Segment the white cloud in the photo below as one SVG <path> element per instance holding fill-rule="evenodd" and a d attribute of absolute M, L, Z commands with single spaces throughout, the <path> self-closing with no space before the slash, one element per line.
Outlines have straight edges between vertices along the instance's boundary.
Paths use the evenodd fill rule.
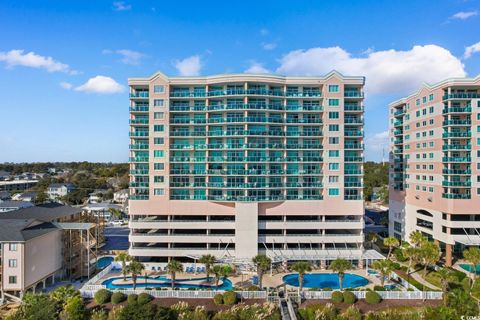
<path fill-rule="evenodd" d="M 194 55 L 181 60 L 176 60 L 174 63 L 175 68 L 178 70 L 180 76 L 198 76 L 202 67 L 203 66 L 199 55 Z"/>
<path fill-rule="evenodd" d="M 113 2 L 113 9 L 116 11 L 126 11 L 131 10 L 132 6 L 129 4 L 127 4 L 123 1 L 115 1 L 117 2 Z"/>
<path fill-rule="evenodd" d="M 69 65 L 59 62 L 55 60 L 51 57 L 47 57 L 39 55 L 33 52 L 24 53 L 26 52 L 23 50 L 18 49 L 14 50 L 11 50 L 7 52 L 0 52 L 0 61 L 4 61 L 8 68 L 12 68 L 16 66 L 21 66 L 41 69 L 45 69 L 49 72 L 62 72 L 70 74 L 78 74 L 78 72 L 71 69 Z"/>
<path fill-rule="evenodd" d="M 270 73 L 270 71 L 266 68 L 263 65 L 263 64 L 253 61 L 252 60 L 250 67 L 246 70 L 243 72 L 248 73 L 256 73 L 254 74 L 263 73 Z"/>
<path fill-rule="evenodd" d="M 468 59 L 469 58 L 475 53 L 480 52 L 480 42 L 478 42 L 474 44 L 465 48 L 464 57 L 464 59 Z"/>
<path fill-rule="evenodd" d="M 269 30 L 265 28 L 261 28 L 263 29 L 260 29 L 260 34 L 263 36 L 265 36 L 269 34 Z"/>
<path fill-rule="evenodd" d="M 477 16 L 478 15 L 478 11 L 463 11 L 456 13 L 449 18 L 452 19 L 465 20 L 471 17 Z"/>
<path fill-rule="evenodd" d="M 71 83 L 65 82 L 60 82 L 60 86 L 64 89 L 69 90 L 73 88 L 73 85 Z"/>
<path fill-rule="evenodd" d="M 89 79 L 87 82 L 82 85 L 75 88 L 76 91 L 79 91 L 91 93 L 108 94 L 119 93 L 124 91 L 124 87 L 111 78 L 109 77 L 99 75 Z"/>
<path fill-rule="evenodd" d="M 139 65 L 141 61 L 141 59 L 145 57 L 143 53 L 131 50 L 126 49 L 122 49 L 113 51 L 108 49 L 105 49 L 101 52 L 104 54 L 111 54 L 115 53 L 123 57 L 119 60 L 123 63 L 129 65 Z"/>
<path fill-rule="evenodd" d="M 370 135 L 365 138 L 365 155 L 367 160 L 382 160 L 382 157 L 386 161 L 388 161 L 389 143 L 389 133 L 390 132 L 386 131 L 381 132 Z"/>
<path fill-rule="evenodd" d="M 424 82 L 433 83 L 449 77 L 466 75 L 463 63 L 446 49 L 436 45 L 427 45 L 423 46 L 417 45 L 410 50 L 404 51 L 398 51 L 393 49 L 381 51 L 370 51 L 367 56 L 355 57 L 340 47 L 318 48 L 313 48 L 305 50 L 297 50 L 289 52 L 280 59 L 280 65 L 275 72 L 290 75 L 324 75 L 332 70 L 336 70 L 346 75 L 361 75 L 366 76 L 366 89 L 369 93 L 378 94 L 408 94 L 417 89 Z"/>
<path fill-rule="evenodd" d="M 272 50 L 276 48 L 277 44 L 275 43 L 263 43 L 261 44 L 263 49 L 266 50 Z"/>

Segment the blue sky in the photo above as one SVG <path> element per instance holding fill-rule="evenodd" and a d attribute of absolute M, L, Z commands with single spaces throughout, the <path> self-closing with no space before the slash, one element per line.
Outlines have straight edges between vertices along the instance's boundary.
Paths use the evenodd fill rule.
<path fill-rule="evenodd" d="M 480 1 L 453 0 L 437 1 L 245 1 L 234 2 L 194 1 L 97 1 L 0 1 L 0 82 L 2 97 L 0 104 L 0 161 L 102 161 L 125 162 L 128 156 L 128 116 L 127 77 L 148 76 L 159 70 L 168 75 L 204 75 L 229 72 L 271 72 L 290 75 L 322 75 L 335 68 L 346 74 L 366 76 L 366 160 L 381 160 L 386 141 L 388 103 L 417 89 L 423 81 L 434 82 L 450 76 L 475 76 L 480 73 Z"/>

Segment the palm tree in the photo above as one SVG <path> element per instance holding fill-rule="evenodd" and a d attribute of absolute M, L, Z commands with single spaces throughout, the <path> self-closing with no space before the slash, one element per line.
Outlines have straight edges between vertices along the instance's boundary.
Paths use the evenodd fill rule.
<path fill-rule="evenodd" d="M 432 242 L 424 241 L 421 245 L 419 249 L 419 257 L 424 267 L 423 275 L 426 276 L 427 268 L 430 264 L 432 264 L 437 263 L 440 258 L 441 252 L 439 248 L 436 244 Z"/>
<path fill-rule="evenodd" d="M 209 281 L 209 277 L 211 270 L 212 265 L 214 265 L 216 261 L 216 257 L 210 254 L 205 254 L 207 255 L 202 255 L 199 259 L 199 263 L 204 264 L 207 278 L 207 281 Z"/>
<path fill-rule="evenodd" d="M 271 267 L 271 263 L 272 263 L 271 259 L 264 254 L 259 254 L 252 258 L 252 262 L 253 262 L 257 269 L 258 281 L 260 289 L 262 288 L 262 281 L 264 273 Z"/>
<path fill-rule="evenodd" d="M 179 272 L 183 271 L 183 264 L 180 262 L 173 259 L 167 264 L 167 272 L 170 274 L 171 278 L 171 283 L 172 291 L 175 287 L 175 285 L 176 273 Z"/>
<path fill-rule="evenodd" d="M 126 281 L 126 277 L 128 273 L 128 271 L 126 267 L 126 263 L 132 260 L 132 257 L 126 252 L 119 252 L 116 257 L 115 255 L 114 261 L 119 262 L 121 262 L 122 266 L 122 268 L 123 280 Z"/>
<path fill-rule="evenodd" d="M 381 286 L 384 286 L 385 278 L 389 277 L 390 273 L 394 270 L 394 265 L 392 261 L 387 259 L 384 259 L 380 260 L 376 260 L 376 261 L 372 263 L 371 267 L 379 272 L 381 276 Z"/>
<path fill-rule="evenodd" d="M 338 273 L 339 282 L 339 286 L 340 290 L 343 290 L 343 280 L 346 269 L 347 270 L 352 268 L 352 265 L 350 261 L 343 259 L 339 258 L 335 260 L 330 264 L 330 269 Z"/>
<path fill-rule="evenodd" d="M 57 303 L 57 308 L 61 310 L 61 308 L 62 310 L 68 299 L 72 298 L 72 297 L 80 295 L 79 291 L 75 289 L 75 287 L 71 285 L 66 285 L 68 286 L 62 286 L 58 287 L 53 291 L 50 294 L 50 298 Z"/>
<path fill-rule="evenodd" d="M 128 266 L 127 267 L 128 272 L 131 274 L 133 285 L 133 290 L 137 289 L 136 288 L 137 280 L 137 276 L 142 274 L 142 272 L 145 268 L 145 266 L 140 262 L 136 260 L 132 260 Z"/>
<path fill-rule="evenodd" d="M 215 279 L 215 285 L 218 289 L 218 284 L 223 274 L 223 267 L 225 266 L 219 265 L 214 265 L 211 270 L 214 275 Z"/>
<path fill-rule="evenodd" d="M 417 260 L 418 258 L 419 253 L 419 249 L 415 247 L 409 245 L 402 248 L 403 254 L 403 256 L 409 260 L 409 262 L 407 268 L 407 273 L 409 276 L 413 262 Z"/>
<path fill-rule="evenodd" d="M 386 237 L 388 238 L 384 238 L 383 242 L 384 246 L 388 247 L 389 249 L 387 257 L 387 259 L 390 259 L 391 254 L 394 247 L 398 247 L 400 243 L 399 243 L 398 239 L 397 239 L 393 237 Z"/>
<path fill-rule="evenodd" d="M 426 239 L 421 232 L 417 230 L 418 231 L 414 231 L 409 235 L 410 241 L 415 247 L 416 247 L 420 246 Z"/>
<path fill-rule="evenodd" d="M 477 270 L 478 265 L 480 265 L 480 249 L 477 247 L 470 247 L 462 252 L 465 259 L 466 260 L 473 265 L 474 269 L 473 274 L 473 280 L 472 287 L 475 282 L 476 278 Z"/>
<path fill-rule="evenodd" d="M 378 234 L 374 232 L 369 232 L 367 235 L 367 240 L 370 242 L 370 246 L 373 250 L 373 244 L 377 242 L 378 238 Z"/>
<path fill-rule="evenodd" d="M 447 293 L 450 281 L 453 281 L 454 277 L 453 273 L 450 269 L 446 268 L 443 268 L 439 270 L 438 269 L 437 273 L 441 281 L 442 290 L 443 294 L 443 302 L 446 307 L 447 301 Z"/>
<path fill-rule="evenodd" d="M 297 262 L 290 268 L 298 273 L 299 281 L 299 291 L 302 291 L 304 282 L 304 276 L 306 272 L 308 272 L 312 271 L 312 266 L 310 262 L 300 261 Z"/>

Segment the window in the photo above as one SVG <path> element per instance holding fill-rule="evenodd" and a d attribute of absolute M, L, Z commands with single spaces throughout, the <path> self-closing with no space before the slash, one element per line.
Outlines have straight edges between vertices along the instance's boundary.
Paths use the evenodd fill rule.
<path fill-rule="evenodd" d="M 328 191 L 330 196 L 338 196 L 340 193 L 338 188 L 329 188 Z"/>
<path fill-rule="evenodd" d="M 329 119 L 339 119 L 339 112 L 329 112 Z"/>
<path fill-rule="evenodd" d="M 339 131 L 339 125 L 335 124 L 331 124 L 330 126 L 329 124 L 329 131 Z"/>
<path fill-rule="evenodd" d="M 154 144 L 157 145 L 163 145 L 164 143 L 164 138 L 160 137 L 156 137 L 155 139 L 154 137 Z"/>
<path fill-rule="evenodd" d="M 394 230 L 398 232 L 401 232 L 402 231 L 402 227 L 401 223 L 400 223 L 396 221 L 394 221 Z"/>
<path fill-rule="evenodd" d="M 429 109 L 429 113 L 434 113 L 434 106 L 430 106 Z"/>
<path fill-rule="evenodd" d="M 16 268 L 17 266 L 17 259 L 9 259 L 8 264 L 10 268 Z"/>
<path fill-rule="evenodd" d="M 154 163 L 154 170 L 164 170 L 164 163 Z"/>
<path fill-rule="evenodd" d="M 164 100 L 162 99 L 154 99 L 154 106 L 157 107 L 163 107 L 164 105 Z"/>
<path fill-rule="evenodd" d="M 164 181 L 164 176 L 154 176 L 154 182 L 157 183 L 163 183 Z"/>
<path fill-rule="evenodd" d="M 329 137 L 329 144 L 339 144 L 339 138 L 337 137 Z"/>
<path fill-rule="evenodd" d="M 154 93 L 164 93 L 165 91 L 165 86 L 163 85 L 154 85 Z"/>
<path fill-rule="evenodd" d="M 160 158 L 164 157 L 165 152 L 162 150 L 154 150 L 154 157 L 156 158 Z"/>
<path fill-rule="evenodd" d="M 10 243 L 9 246 L 9 251 L 17 251 L 17 244 L 15 243 Z"/>
<path fill-rule="evenodd" d="M 329 170 L 339 170 L 339 163 L 329 163 Z"/>
<path fill-rule="evenodd" d="M 420 105 L 420 99 L 416 99 L 416 104 L 417 106 Z"/>
<path fill-rule="evenodd" d="M 329 106 L 339 106 L 339 99 L 329 99 Z"/>
<path fill-rule="evenodd" d="M 339 85 L 329 85 L 329 92 L 339 92 Z"/>
<path fill-rule="evenodd" d="M 162 112 L 154 112 L 154 119 L 164 119 L 164 113 Z"/>
<path fill-rule="evenodd" d="M 156 196 L 160 196 L 165 194 L 164 191 L 164 189 L 155 188 L 154 191 L 154 195 Z"/>
<path fill-rule="evenodd" d="M 329 157 L 339 157 L 339 150 L 329 150 Z"/>
<path fill-rule="evenodd" d="M 423 97 L 422 98 L 422 103 L 424 103 L 424 105 L 427 101 L 427 97 L 425 96 Z"/>
<path fill-rule="evenodd" d="M 16 284 L 17 282 L 17 277 L 15 276 L 9 276 L 9 284 Z"/>
<path fill-rule="evenodd" d="M 337 176 L 329 176 L 329 182 L 331 183 L 335 183 L 339 182 L 339 177 Z"/>
<path fill-rule="evenodd" d="M 157 132 L 164 132 L 164 125 L 154 125 L 154 131 Z"/>
<path fill-rule="evenodd" d="M 430 94 L 429 97 L 429 101 L 433 101 L 434 97 L 434 94 Z"/>

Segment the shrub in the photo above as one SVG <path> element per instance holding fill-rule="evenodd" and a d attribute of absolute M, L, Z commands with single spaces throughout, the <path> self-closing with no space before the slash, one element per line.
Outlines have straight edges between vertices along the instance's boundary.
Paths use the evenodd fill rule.
<path fill-rule="evenodd" d="M 114 292 L 111 297 L 111 300 L 112 304 L 118 304 L 126 300 L 124 299 L 126 298 L 124 294 L 120 292 Z"/>
<path fill-rule="evenodd" d="M 256 291 L 260 290 L 259 287 L 255 285 L 252 285 L 248 287 L 247 290 L 248 291 Z"/>
<path fill-rule="evenodd" d="M 392 265 L 395 270 L 396 270 L 400 269 L 401 265 L 397 262 L 394 262 Z"/>
<path fill-rule="evenodd" d="M 223 304 L 223 295 L 219 293 L 220 294 L 216 294 L 213 299 L 215 304 L 218 305 L 219 305 Z"/>
<path fill-rule="evenodd" d="M 325 288 L 324 287 L 323 291 L 333 291 L 333 289 L 331 288 L 327 288 L 329 287 Z"/>
<path fill-rule="evenodd" d="M 398 248 L 395 248 L 397 249 L 394 249 L 393 253 L 397 261 L 402 262 L 408 261 L 406 260 L 408 259 L 404 257 L 402 249 Z M 396 269 L 398 269 L 397 267 Z"/>
<path fill-rule="evenodd" d="M 233 305 L 237 303 L 237 297 L 235 292 L 233 291 L 228 291 L 223 294 L 223 300 L 224 304 L 229 305 Z"/>
<path fill-rule="evenodd" d="M 97 291 L 94 296 L 94 299 L 97 304 L 102 304 L 107 303 L 110 301 L 112 293 L 109 290 L 105 289 L 101 289 Z"/>
<path fill-rule="evenodd" d="M 149 302 L 153 300 L 153 297 L 150 295 L 146 293 L 140 293 L 138 296 L 137 300 L 140 305 L 148 304 Z"/>
<path fill-rule="evenodd" d="M 381 300 L 381 298 L 379 294 L 373 291 L 368 291 L 367 293 L 366 291 L 365 301 L 369 304 L 378 304 Z"/>
<path fill-rule="evenodd" d="M 130 294 L 129 296 L 128 294 L 127 301 L 129 303 L 133 303 L 137 302 L 138 296 L 137 294 Z"/>
<path fill-rule="evenodd" d="M 360 320 L 362 319 L 362 315 L 360 311 L 353 305 L 349 307 L 341 314 L 341 318 L 340 319 L 356 320 Z"/>
<path fill-rule="evenodd" d="M 343 291 L 343 301 L 348 304 L 352 304 L 355 303 L 356 299 L 356 297 L 353 292 L 349 291 L 345 291 L 344 293 Z"/>
<path fill-rule="evenodd" d="M 342 292 L 338 291 L 334 291 L 331 298 L 333 302 L 338 303 L 344 302 L 343 301 L 343 296 Z"/>
<path fill-rule="evenodd" d="M 377 285 L 374 286 L 374 291 L 387 291 L 385 287 Z"/>

